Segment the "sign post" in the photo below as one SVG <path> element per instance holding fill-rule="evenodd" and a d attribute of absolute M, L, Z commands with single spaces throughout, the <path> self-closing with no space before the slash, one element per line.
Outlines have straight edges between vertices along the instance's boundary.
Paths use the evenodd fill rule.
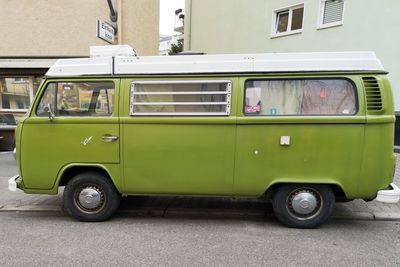
<path fill-rule="evenodd" d="M 115 29 L 108 23 L 103 21 L 97 20 L 96 30 L 97 34 L 97 37 L 111 44 L 114 44 Z"/>

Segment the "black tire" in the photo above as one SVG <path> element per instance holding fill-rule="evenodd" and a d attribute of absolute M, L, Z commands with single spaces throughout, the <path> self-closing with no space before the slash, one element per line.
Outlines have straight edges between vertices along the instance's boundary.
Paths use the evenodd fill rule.
<path fill-rule="evenodd" d="M 297 228 L 316 228 L 329 219 L 333 211 L 335 200 L 335 196 L 332 190 L 329 186 L 321 185 L 311 185 L 289 184 L 287 185 L 282 185 L 275 191 L 272 202 L 275 215 L 281 222 L 287 226 Z"/>
<path fill-rule="evenodd" d="M 63 195 L 65 209 L 68 213 L 79 221 L 92 222 L 98 222 L 108 220 L 115 212 L 119 206 L 121 197 L 115 187 L 104 174 L 93 172 L 85 172 L 77 175 L 70 180 L 65 187 Z"/>

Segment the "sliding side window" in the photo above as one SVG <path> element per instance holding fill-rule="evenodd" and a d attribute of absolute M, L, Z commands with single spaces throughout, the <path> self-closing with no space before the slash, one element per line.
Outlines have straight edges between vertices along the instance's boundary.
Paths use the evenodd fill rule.
<path fill-rule="evenodd" d="M 131 86 L 130 115 L 135 116 L 226 116 L 230 114 L 231 88 L 231 81 L 216 81 L 212 80 L 210 81 L 132 81 Z"/>
<path fill-rule="evenodd" d="M 256 116 L 303 115 L 354 115 L 357 111 L 357 105 L 355 88 L 352 82 L 345 79 L 288 79 L 286 80 L 247 80 L 245 87 L 245 100 L 244 115 Z"/>

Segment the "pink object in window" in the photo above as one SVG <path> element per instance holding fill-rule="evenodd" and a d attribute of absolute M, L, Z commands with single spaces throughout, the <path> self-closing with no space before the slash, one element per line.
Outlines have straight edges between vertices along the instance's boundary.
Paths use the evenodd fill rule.
<path fill-rule="evenodd" d="M 255 105 L 257 106 L 245 106 L 245 113 L 256 113 L 260 112 L 260 108 L 261 109 L 260 105 Z"/>
<path fill-rule="evenodd" d="M 320 97 L 321 99 L 325 99 L 326 97 L 326 93 L 325 89 L 321 89 L 323 90 L 320 90 Z"/>

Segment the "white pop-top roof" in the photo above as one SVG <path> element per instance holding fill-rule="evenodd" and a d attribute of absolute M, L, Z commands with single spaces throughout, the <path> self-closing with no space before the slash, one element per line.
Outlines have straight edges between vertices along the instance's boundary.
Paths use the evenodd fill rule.
<path fill-rule="evenodd" d="M 151 74 L 229 73 L 275 72 L 294 72 L 305 71 L 309 72 L 318 71 L 384 71 L 382 64 L 373 52 L 316 52 L 312 53 L 286 53 L 252 54 L 210 55 L 170 56 L 146 56 L 142 57 L 134 56 L 110 56 L 75 59 L 60 59 L 47 71 L 47 76 L 72 76 L 97 75 Z"/>
<path fill-rule="evenodd" d="M 133 48 L 128 45 L 112 45 L 108 46 L 91 46 L 90 49 L 90 57 L 98 57 L 117 56 L 137 56 L 136 52 Z"/>

